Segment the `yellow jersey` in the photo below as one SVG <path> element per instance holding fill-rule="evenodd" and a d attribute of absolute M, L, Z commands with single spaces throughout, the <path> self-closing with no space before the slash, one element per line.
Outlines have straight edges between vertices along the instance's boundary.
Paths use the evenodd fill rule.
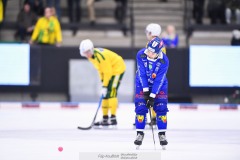
<path fill-rule="evenodd" d="M 55 17 L 53 16 L 49 18 L 51 19 L 44 18 L 46 17 L 41 17 L 37 22 L 32 35 L 31 40 L 33 41 L 37 41 L 38 43 L 51 44 L 55 44 L 56 42 L 60 43 L 62 41 L 62 37 L 61 28 L 58 19 Z"/>
<path fill-rule="evenodd" d="M 4 21 L 3 20 L 3 14 L 4 10 L 3 12 L 4 7 L 3 9 L 3 4 L 2 0 L 0 0 L 0 22 Z"/>
<path fill-rule="evenodd" d="M 103 82 L 103 86 L 107 87 L 110 80 L 112 76 L 116 75 L 121 74 L 126 70 L 126 66 L 124 62 L 123 58 L 116 53 L 107 49 L 103 48 L 94 48 L 94 53 L 92 57 L 87 59 L 94 65 L 94 66 L 98 71 L 101 81 Z"/>

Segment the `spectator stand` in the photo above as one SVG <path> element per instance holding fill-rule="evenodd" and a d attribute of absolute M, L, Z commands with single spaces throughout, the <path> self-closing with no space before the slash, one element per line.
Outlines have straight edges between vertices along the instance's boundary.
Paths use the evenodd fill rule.
<path fill-rule="evenodd" d="M 205 0 L 205 2 L 203 10 L 202 24 L 199 24 L 194 21 L 193 14 L 193 0 L 187 0 L 185 1 L 184 2 L 184 29 L 187 35 L 186 42 L 186 44 L 191 45 L 230 45 L 230 43 L 232 35 L 232 30 L 240 28 L 240 26 L 234 23 L 228 24 L 223 24 L 219 22 L 215 24 L 211 24 L 211 20 L 208 16 L 207 11 L 208 0 Z"/>
<path fill-rule="evenodd" d="M 81 1 L 81 21 L 78 23 L 69 23 L 67 1 L 61 1 L 61 19 L 60 19 L 63 38 L 63 46 L 74 46 L 78 45 L 81 39 L 89 38 L 93 39 L 96 46 L 109 46 L 130 47 L 131 45 L 132 31 L 131 27 L 133 27 L 132 22 L 131 13 L 132 15 L 131 6 L 131 1 L 128 1 L 126 12 L 126 16 L 124 20 L 120 22 L 114 17 L 114 13 L 116 8 L 116 4 L 115 0 L 99 0 L 94 3 L 95 8 L 96 20 L 95 25 L 90 25 L 88 18 L 88 13 L 87 8 L 86 1 Z M 2 25 L 2 28 L 0 36 L 0 41 L 5 42 L 15 42 L 14 37 L 14 33 L 16 29 L 16 18 L 19 11 L 23 4 L 23 0 L 18 1 L 9 1 L 7 8 L 6 16 L 5 20 Z M 74 35 L 71 28 L 77 28 L 76 34 Z"/>

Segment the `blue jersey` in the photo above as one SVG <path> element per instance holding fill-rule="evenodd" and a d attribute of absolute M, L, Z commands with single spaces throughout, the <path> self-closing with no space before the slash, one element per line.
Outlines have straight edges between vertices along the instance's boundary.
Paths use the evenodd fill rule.
<path fill-rule="evenodd" d="M 165 132 L 167 127 L 167 112 L 169 111 L 167 106 L 168 100 L 168 82 L 166 76 L 168 69 L 169 65 L 169 61 L 166 55 L 161 51 L 156 59 L 149 59 L 146 53 L 146 47 L 138 51 L 136 58 L 137 64 L 136 84 L 135 89 L 135 111 L 136 115 L 135 122 L 137 131 L 143 131 L 145 127 L 146 123 L 146 114 L 148 113 L 147 102 L 144 98 L 144 91 L 150 91 L 150 97 L 154 98 L 153 110 L 156 112 L 156 120 L 159 132 Z M 155 40 L 150 47 L 156 44 L 161 43 L 159 40 Z"/>
<path fill-rule="evenodd" d="M 136 84 L 137 85 L 141 85 L 143 91 L 148 89 L 150 92 L 151 93 L 157 95 L 160 91 L 162 87 L 168 83 L 167 80 L 166 76 L 168 69 L 169 65 L 169 61 L 166 55 L 161 52 L 159 54 L 158 58 L 153 60 L 153 59 L 148 58 L 146 53 L 145 52 L 146 48 L 144 48 L 139 51 L 138 52 L 136 57 L 137 65 Z"/>

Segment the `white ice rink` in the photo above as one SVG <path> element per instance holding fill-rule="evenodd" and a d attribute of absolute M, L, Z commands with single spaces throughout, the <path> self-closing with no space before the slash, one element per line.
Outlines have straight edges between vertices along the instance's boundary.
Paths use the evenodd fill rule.
<path fill-rule="evenodd" d="M 157 152 L 161 153 L 161 160 L 240 160 L 240 110 L 236 110 L 222 111 L 215 108 L 216 106 L 203 107 L 198 110 L 183 110 L 177 109 L 175 105 L 169 105 L 170 111 L 168 115 L 168 128 L 167 137 L 169 144 L 166 151 L 161 151 L 157 135 L 157 131 L 155 131 L 156 146 L 157 150 L 155 151 L 152 138 L 152 134 L 150 129 L 146 130 L 144 140 L 140 150 L 136 151 L 135 147 L 133 143 L 136 135 L 135 131 L 132 126 L 134 119 L 134 104 L 121 103 L 118 110 L 118 121 L 119 125 L 117 130 L 100 130 L 94 129 L 85 131 L 81 130 L 77 130 L 77 126 L 88 126 L 91 122 L 97 106 L 97 104 L 91 103 L 92 104 L 83 103 L 76 109 L 61 109 L 53 106 L 54 104 L 49 103 L 38 109 L 23 109 L 10 104 L 9 107 L 0 107 L 0 160 L 80 160 L 84 159 L 79 156 L 80 152 Z M 63 151 L 59 153 L 58 148 L 59 146 L 63 147 Z M 101 111 L 98 117 L 101 118 Z"/>

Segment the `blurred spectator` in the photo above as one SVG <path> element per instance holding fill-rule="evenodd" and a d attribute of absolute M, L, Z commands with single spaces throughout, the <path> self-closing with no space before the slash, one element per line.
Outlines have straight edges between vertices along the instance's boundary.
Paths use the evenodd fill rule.
<path fill-rule="evenodd" d="M 7 0 L 0 0 L 0 25 L 3 21 L 5 16 L 5 10 L 7 2 Z"/>
<path fill-rule="evenodd" d="M 46 0 L 47 4 L 47 7 L 54 7 L 56 10 L 57 16 L 60 21 L 61 17 L 61 13 L 60 4 L 60 0 Z"/>
<path fill-rule="evenodd" d="M 56 9 L 54 7 L 50 7 L 51 11 L 51 15 L 55 18 L 58 19 L 56 12 Z"/>
<path fill-rule="evenodd" d="M 37 16 L 31 10 L 30 5 L 29 3 L 25 3 L 22 10 L 19 13 L 17 17 L 17 30 L 14 37 L 17 38 L 19 35 L 21 43 L 26 41 L 26 36 L 32 34 L 34 28 L 34 24 L 35 24 L 37 20 Z"/>
<path fill-rule="evenodd" d="M 228 0 L 226 3 L 226 8 L 225 12 L 226 18 L 226 23 L 229 24 L 231 23 L 232 15 L 233 12 L 236 18 L 236 24 L 240 24 L 240 0 Z"/>
<path fill-rule="evenodd" d="M 80 11 L 81 7 L 81 0 L 68 0 L 68 8 L 69 22 L 71 23 L 80 22 L 81 18 L 81 9 Z"/>
<path fill-rule="evenodd" d="M 225 4 L 224 0 L 209 0 L 208 3 L 207 7 L 208 15 L 211 20 L 211 24 L 216 24 L 218 19 L 219 19 L 222 24 L 223 24 L 227 23 L 225 21 Z"/>
<path fill-rule="evenodd" d="M 193 0 L 193 18 L 194 18 L 196 23 L 198 24 L 202 24 L 202 20 L 204 7 L 204 1 L 206 0 Z"/>
<path fill-rule="evenodd" d="M 162 34 L 162 39 L 167 49 L 168 48 L 174 48 L 178 46 L 178 43 L 179 39 L 177 34 L 176 33 L 175 26 L 171 25 L 168 25 L 166 31 L 165 30 Z"/>
<path fill-rule="evenodd" d="M 25 0 L 25 3 L 29 3 L 31 6 L 32 11 L 39 17 L 42 17 L 44 14 L 43 0 Z"/>
<path fill-rule="evenodd" d="M 125 19 L 127 10 L 127 0 L 115 0 L 116 2 L 115 14 L 115 18 L 117 19 L 119 23 L 123 23 Z"/>
<path fill-rule="evenodd" d="M 52 15 L 52 9 L 48 7 L 46 9 L 45 7 L 44 17 L 41 17 L 37 22 L 35 27 L 30 41 L 29 42 L 30 44 L 34 44 L 32 43 L 35 42 L 39 44 L 48 45 L 53 45 L 60 46 L 62 41 L 62 36 L 60 24 L 57 18 Z"/>
<path fill-rule="evenodd" d="M 69 22 L 72 23 L 79 23 L 81 20 L 81 0 L 68 0 L 68 8 Z M 76 24 L 72 26 L 73 36 L 75 36 L 77 32 L 78 29 L 78 25 Z"/>
<path fill-rule="evenodd" d="M 0 0 L 0 25 L 3 20 L 3 4 L 2 0 Z"/>
<path fill-rule="evenodd" d="M 95 14 L 95 10 L 94 6 L 95 0 L 87 0 L 87 4 L 89 17 L 90 23 L 91 26 L 95 25 L 95 21 L 96 19 Z"/>
<path fill-rule="evenodd" d="M 238 30 L 233 30 L 232 34 L 233 34 L 231 41 L 231 45 L 234 46 L 240 46 L 240 31 Z"/>
<path fill-rule="evenodd" d="M 233 94 L 224 98 L 224 102 L 226 103 L 233 104 L 240 104 L 240 90 L 235 90 Z"/>

